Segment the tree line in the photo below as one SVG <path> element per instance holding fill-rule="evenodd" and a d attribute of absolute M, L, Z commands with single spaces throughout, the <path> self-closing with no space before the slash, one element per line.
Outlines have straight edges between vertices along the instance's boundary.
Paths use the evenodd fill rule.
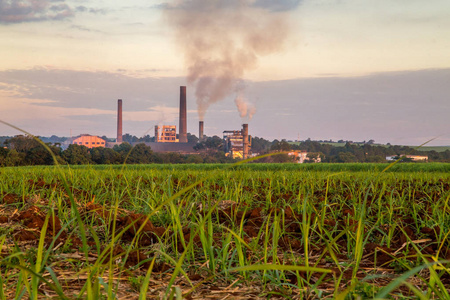
<path fill-rule="evenodd" d="M 365 162 L 372 163 L 381 163 L 386 162 L 386 156 L 414 155 L 428 156 L 428 161 L 433 162 L 450 162 L 450 150 L 439 152 L 433 150 L 429 151 L 418 150 L 414 148 L 406 146 L 390 145 L 375 145 L 371 139 L 368 143 L 356 143 L 346 142 L 344 146 L 335 146 L 329 143 L 323 143 L 316 141 L 308 140 L 293 144 L 283 140 L 275 140 L 271 142 L 261 138 L 254 138 L 252 142 L 252 151 L 262 154 L 273 152 L 280 152 L 284 153 L 295 150 L 300 150 L 308 152 L 310 158 L 320 156 L 322 162 L 337 163 Z M 284 161 L 289 161 L 293 159 L 285 154 Z"/>
<path fill-rule="evenodd" d="M 25 136 L 15 136 L 4 140 L 5 147 L 0 147 L 0 166 L 53 165 L 54 160 L 49 150 L 54 154 L 59 164 L 81 165 L 88 164 L 135 164 L 168 163 L 176 164 L 183 163 L 225 163 L 236 162 L 232 158 L 225 156 L 222 139 L 216 136 L 206 138 L 194 146 L 193 150 L 197 151 L 197 154 L 166 153 L 159 153 L 152 151 L 151 147 L 139 142 L 134 146 L 126 142 L 111 148 L 98 147 L 94 148 L 88 148 L 82 145 L 70 144 L 68 148 L 63 150 L 58 143 L 45 142 L 46 148 L 33 137 Z M 252 152 L 258 154 L 275 153 L 279 154 L 254 161 L 255 163 L 270 162 L 293 162 L 295 157 L 287 155 L 288 151 L 297 150 L 306 151 L 312 163 L 314 157 L 320 156 L 322 162 L 342 163 L 359 162 L 386 162 L 386 156 L 413 155 L 427 155 L 429 160 L 435 162 L 450 162 L 450 151 L 439 152 L 433 151 L 419 151 L 408 146 L 376 145 L 372 143 L 359 144 L 347 142 L 344 146 L 336 147 L 331 144 L 308 140 L 295 144 L 282 140 L 269 141 L 258 137 L 253 137 L 251 145 Z M 191 140 L 196 141 L 196 137 L 192 135 Z"/>
<path fill-rule="evenodd" d="M 132 146 L 126 142 L 111 148 L 98 147 L 94 148 L 88 148 L 82 145 L 70 144 L 67 149 L 63 150 L 59 144 L 45 143 L 46 147 L 32 137 L 22 135 L 7 139 L 4 143 L 5 147 L 0 147 L 0 166 L 55 165 L 53 157 L 49 150 L 53 153 L 56 159 L 59 164 L 81 165 L 90 164 L 122 164 L 126 162 L 128 164 L 175 163 L 222 163 L 231 162 L 235 161 L 227 157 L 224 153 L 215 149 L 205 149 L 197 154 L 163 153 L 159 153 L 152 151 L 151 147 L 142 143 Z"/>

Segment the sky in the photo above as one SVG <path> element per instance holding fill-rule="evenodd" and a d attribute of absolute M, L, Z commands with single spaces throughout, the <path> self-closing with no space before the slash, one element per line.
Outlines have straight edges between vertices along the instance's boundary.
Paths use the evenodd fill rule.
<path fill-rule="evenodd" d="M 123 99 L 123 132 L 139 136 L 152 133 L 156 124 L 178 125 L 179 86 L 186 85 L 188 98 L 188 131 L 197 135 L 199 118 L 205 121 L 205 135 L 221 135 L 223 130 L 239 130 L 242 123 L 249 123 L 249 134 L 268 139 L 304 140 L 308 139 L 368 141 L 406 145 L 418 145 L 435 138 L 429 145 L 450 145 L 450 4 L 449 0 L 221 0 L 175 0 L 171 1 L 145 0 L 0 0 L 0 120 L 13 124 L 35 135 L 75 136 L 83 133 L 116 137 L 117 99 Z M 0 135 L 14 135 L 20 133 L 15 129 L 0 123 Z"/>

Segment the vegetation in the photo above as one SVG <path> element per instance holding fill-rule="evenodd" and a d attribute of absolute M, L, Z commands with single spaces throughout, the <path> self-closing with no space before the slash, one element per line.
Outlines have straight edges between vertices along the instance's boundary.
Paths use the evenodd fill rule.
<path fill-rule="evenodd" d="M 223 151 L 223 142 L 218 136 L 206 137 L 208 138 L 192 147 L 199 153 L 188 155 L 173 153 L 154 153 L 150 147 L 143 144 L 138 144 L 133 147 L 127 142 L 110 148 L 99 147 L 90 149 L 81 145 L 73 144 L 63 151 L 60 142 L 46 144 L 57 157 L 60 164 L 80 165 L 89 164 L 134 164 L 167 163 L 177 164 L 192 163 L 229 163 L 235 160 L 226 157 Z M 276 140 L 271 142 L 262 138 L 254 137 L 252 141 L 252 153 L 261 154 L 284 152 L 295 150 L 308 151 L 309 161 L 313 162 L 315 157 L 321 157 L 321 162 L 336 163 L 350 163 L 354 162 L 375 163 L 386 163 L 386 156 L 394 156 L 403 154 L 414 155 L 427 155 L 430 162 L 450 162 L 450 150 L 438 152 L 434 150 L 425 151 L 404 146 L 378 146 L 370 143 L 362 144 L 355 144 L 347 143 L 343 146 L 335 147 L 328 143 L 322 143 L 308 140 L 297 144 L 290 144 L 284 140 L 280 141 Z M 25 136 L 17 136 L 5 140 L 6 148 L 0 148 L 0 166 L 50 165 L 54 163 L 51 155 L 44 146 L 31 137 Z M 289 156 L 285 152 L 279 155 L 266 157 L 255 162 L 260 163 L 276 163 L 293 162 L 293 156 Z M 199 142 L 196 137 L 189 134 L 187 139 L 193 143 Z M 138 138 L 125 134 L 126 139 L 135 142 Z M 150 137 L 146 136 L 141 142 L 147 141 Z M 53 140 L 57 140 L 54 136 Z"/>
<path fill-rule="evenodd" d="M 217 137 L 213 137 L 203 144 L 197 144 L 201 149 L 198 154 L 187 155 L 176 153 L 154 153 L 150 147 L 143 144 L 138 144 L 133 147 L 128 143 L 123 143 L 112 148 L 97 147 L 91 149 L 81 145 L 73 144 L 69 145 L 67 149 L 63 150 L 59 144 L 56 145 L 48 143 L 46 144 L 57 158 L 58 163 L 63 164 L 77 165 L 98 164 L 121 164 L 125 163 L 130 164 L 171 163 L 175 164 L 186 163 L 221 163 L 232 162 L 235 160 L 226 157 L 223 151 L 218 151 L 217 146 Z M 33 138 L 26 136 L 17 136 L 4 141 L 8 148 L 0 148 L 0 166 L 21 166 L 44 165 L 50 165 L 54 164 L 52 156 L 45 146 Z M 209 142 L 211 139 L 214 143 Z"/>
<path fill-rule="evenodd" d="M 182 298 L 200 299 L 213 295 L 217 297 L 271 298 L 275 297 L 320 299 L 391 298 L 450 299 L 450 213 L 450 173 L 448 164 L 335 164 L 153 165 L 125 165 L 21 167 L 0 169 L 0 240 L 1 250 L 0 299 L 41 298 L 125 299 Z M 139 155 L 147 156 L 143 146 Z"/>
<path fill-rule="evenodd" d="M 290 144 L 285 141 L 274 141 L 279 143 L 279 147 L 284 146 L 284 149 L 303 150 L 310 152 L 319 153 L 322 157 L 322 162 L 350 163 L 351 162 L 386 162 L 385 158 L 388 156 L 409 155 L 424 155 L 428 156 L 428 160 L 432 162 L 450 162 L 450 148 L 439 152 L 432 148 L 429 149 L 413 148 L 406 146 L 388 145 L 390 146 L 380 145 L 376 145 L 369 143 L 347 143 L 335 146 L 333 143 L 324 143 L 308 140 L 297 144 Z"/>
<path fill-rule="evenodd" d="M 441 152 L 450 151 L 450 146 L 424 146 L 418 149 L 420 151 L 432 151 Z"/>
<path fill-rule="evenodd" d="M 428 156 L 428 161 L 433 162 L 450 162 L 450 147 L 414 147 L 391 145 L 376 145 L 372 139 L 367 142 L 356 143 L 340 141 L 336 143 L 320 141 L 313 141 L 309 139 L 305 141 L 295 143 L 284 140 L 279 141 L 275 140 L 271 142 L 261 138 L 252 138 L 252 152 L 262 154 L 279 151 L 284 152 L 295 150 L 302 150 L 311 153 L 311 157 L 316 157 L 318 154 L 321 158 L 322 162 L 335 163 L 350 163 L 354 162 L 373 163 L 385 163 L 387 156 L 412 155 L 424 155 Z M 267 160 L 270 162 L 276 162 L 275 156 Z M 290 160 L 286 159 L 280 162 L 286 162 Z"/>

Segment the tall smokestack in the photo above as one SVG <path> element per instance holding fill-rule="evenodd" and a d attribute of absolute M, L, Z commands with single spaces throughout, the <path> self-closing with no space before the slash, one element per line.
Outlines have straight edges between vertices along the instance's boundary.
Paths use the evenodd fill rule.
<path fill-rule="evenodd" d="M 122 143 L 123 139 L 122 141 L 122 100 L 120 99 L 118 99 L 118 104 L 117 121 L 117 137 L 116 142 L 118 143 Z"/>
<path fill-rule="evenodd" d="M 159 142 L 159 126 L 157 125 L 155 125 L 155 142 Z"/>
<path fill-rule="evenodd" d="M 249 146 L 248 126 L 248 125 L 249 124 L 243 124 L 242 132 L 243 140 L 243 159 L 247 159 L 248 158 Z"/>
<path fill-rule="evenodd" d="M 199 140 L 200 142 L 203 140 L 204 134 L 203 136 L 204 127 L 204 123 L 203 121 L 199 121 Z"/>
<path fill-rule="evenodd" d="M 186 99 L 186 86 L 180 86 L 180 97 L 179 126 L 179 142 L 182 143 L 187 143 L 187 120 Z"/>

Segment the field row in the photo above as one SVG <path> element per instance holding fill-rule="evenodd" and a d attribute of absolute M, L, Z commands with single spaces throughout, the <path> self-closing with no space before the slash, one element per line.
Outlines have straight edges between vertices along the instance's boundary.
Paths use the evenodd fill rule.
<path fill-rule="evenodd" d="M 225 296 L 263 298 L 279 296 L 294 298 L 377 297 L 402 298 L 420 294 L 428 299 L 448 297 L 450 282 L 450 245 L 448 235 L 450 231 L 450 173 L 438 172 L 447 165 L 423 164 L 428 170 L 408 171 L 411 165 L 398 165 L 384 172 L 365 166 L 346 165 L 312 168 L 294 165 L 255 165 L 233 167 L 163 166 L 50 168 L 5 168 L 1 170 L 0 197 L 0 211 L 2 259 L 0 298 L 8 299 L 29 296 L 35 299 L 52 296 L 72 298 L 77 297 L 95 299 L 99 297 L 137 299 L 183 296 L 194 299 Z"/>

